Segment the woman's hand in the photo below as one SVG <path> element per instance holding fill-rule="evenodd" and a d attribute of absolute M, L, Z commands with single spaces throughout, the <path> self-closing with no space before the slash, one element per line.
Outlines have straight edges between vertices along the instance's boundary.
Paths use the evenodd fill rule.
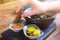
<path fill-rule="evenodd" d="M 31 10 L 27 12 L 22 14 L 21 16 L 24 17 L 31 16 L 37 14 L 43 13 L 47 11 L 45 10 L 48 8 L 46 8 L 44 3 L 37 0 L 29 0 L 31 1 L 27 0 L 20 0 L 20 4 L 17 9 L 16 12 L 16 13 L 20 12 L 18 11 L 22 9 L 20 8 L 24 8 L 24 6 L 28 5 L 28 4 L 32 6 L 32 10 Z"/>
<path fill-rule="evenodd" d="M 22 9 L 20 8 L 24 8 L 24 6 L 28 5 L 28 4 L 32 6 L 32 10 L 31 10 L 27 12 L 22 14 L 21 16 L 24 17 L 31 16 L 36 14 L 43 13 L 46 9 L 44 7 L 43 3 L 37 0 L 20 0 L 20 4 L 17 9 L 16 12 L 16 13 L 20 12 L 18 11 Z"/>
<path fill-rule="evenodd" d="M 21 16 L 24 17 L 31 16 L 37 14 L 49 12 L 60 12 L 60 1 L 56 1 L 48 2 L 41 2 L 37 0 L 29 0 L 31 1 L 25 0 L 27 1 L 21 1 L 21 3 L 22 7 L 19 8 L 21 8 L 28 4 L 32 6 L 32 10 L 29 11 L 22 14 Z M 21 10 L 19 9 L 18 7 L 17 11 Z M 23 5 L 23 3 L 24 3 L 24 4 Z"/>
<path fill-rule="evenodd" d="M 22 14 L 23 17 L 31 16 L 37 14 L 39 14 L 47 11 L 46 10 L 44 3 L 37 0 L 32 0 L 30 4 L 32 6 L 32 10 L 29 11 Z"/>

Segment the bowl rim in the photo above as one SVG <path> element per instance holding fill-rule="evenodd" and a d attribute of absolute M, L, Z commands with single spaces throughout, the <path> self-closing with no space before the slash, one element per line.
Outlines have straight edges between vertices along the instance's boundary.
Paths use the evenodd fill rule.
<path fill-rule="evenodd" d="M 21 30 L 22 28 L 17 29 L 13 29 L 12 26 L 14 25 L 10 24 L 9 29 L 14 30 Z"/>
<path fill-rule="evenodd" d="M 14 21 L 12 20 L 9 25 L 9 29 L 14 30 L 12 31 L 22 30 L 23 28 L 14 29 L 12 28 L 13 24 Z"/>
<path fill-rule="evenodd" d="M 56 15 L 53 16 L 49 18 L 41 19 L 35 19 L 27 17 L 25 18 L 28 18 L 32 20 L 48 20 L 56 17 Z"/>
<path fill-rule="evenodd" d="M 37 25 L 33 24 L 29 24 L 29 25 L 25 25 L 23 29 L 23 32 L 25 36 L 31 39 L 36 39 L 37 37 L 41 37 L 44 33 Z M 42 34 L 38 36 L 28 36 L 24 29 L 25 28 L 29 26 L 30 25 L 34 25 L 34 26 L 40 30 L 41 30 Z M 26 28 L 26 30 L 27 30 L 27 29 Z"/>

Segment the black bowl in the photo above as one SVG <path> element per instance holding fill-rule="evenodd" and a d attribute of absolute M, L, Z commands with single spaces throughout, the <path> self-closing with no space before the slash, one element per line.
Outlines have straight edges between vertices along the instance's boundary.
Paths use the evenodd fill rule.
<path fill-rule="evenodd" d="M 28 24 L 34 24 L 38 25 L 38 27 L 42 30 L 47 29 L 45 28 L 49 27 L 50 23 L 51 25 L 55 18 L 55 13 L 49 12 L 50 13 L 46 13 L 46 15 L 52 16 L 51 17 L 43 19 L 38 19 L 30 18 L 30 16 L 25 18 L 27 22 L 25 23 Z M 32 9 L 29 9 L 24 12 L 26 12 Z"/>

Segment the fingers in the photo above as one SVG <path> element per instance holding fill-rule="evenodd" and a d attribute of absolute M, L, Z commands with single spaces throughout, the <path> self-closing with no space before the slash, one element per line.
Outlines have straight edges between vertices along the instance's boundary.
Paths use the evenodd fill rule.
<path fill-rule="evenodd" d="M 30 10 L 22 14 L 21 17 L 25 17 L 30 16 L 41 13 L 43 12 L 42 8 L 44 8 L 40 5 L 42 5 L 42 2 L 36 1 L 35 0 L 30 2 L 26 0 L 26 1 L 21 0 L 23 1 L 20 0 L 21 2 L 20 6 L 17 8 L 16 13 L 18 13 L 21 9 L 22 8 L 26 5 L 29 4 L 32 6 L 32 10 Z M 24 4 L 23 5 L 23 3 L 24 3 Z"/>
<path fill-rule="evenodd" d="M 23 17 L 26 17 L 34 15 L 39 14 L 43 12 L 42 2 L 36 1 L 38 0 L 33 0 L 31 4 L 32 8 L 32 9 L 22 14 Z"/>
<path fill-rule="evenodd" d="M 22 14 L 21 16 L 24 17 L 33 16 L 31 15 L 39 14 L 39 10 L 35 9 L 31 10 Z"/>

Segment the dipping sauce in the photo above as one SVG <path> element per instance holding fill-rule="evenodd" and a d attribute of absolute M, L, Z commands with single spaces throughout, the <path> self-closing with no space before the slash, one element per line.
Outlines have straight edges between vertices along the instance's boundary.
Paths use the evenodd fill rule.
<path fill-rule="evenodd" d="M 12 28 L 15 29 L 20 29 L 24 27 L 24 24 L 20 23 L 16 23 L 18 24 L 13 24 Z"/>

